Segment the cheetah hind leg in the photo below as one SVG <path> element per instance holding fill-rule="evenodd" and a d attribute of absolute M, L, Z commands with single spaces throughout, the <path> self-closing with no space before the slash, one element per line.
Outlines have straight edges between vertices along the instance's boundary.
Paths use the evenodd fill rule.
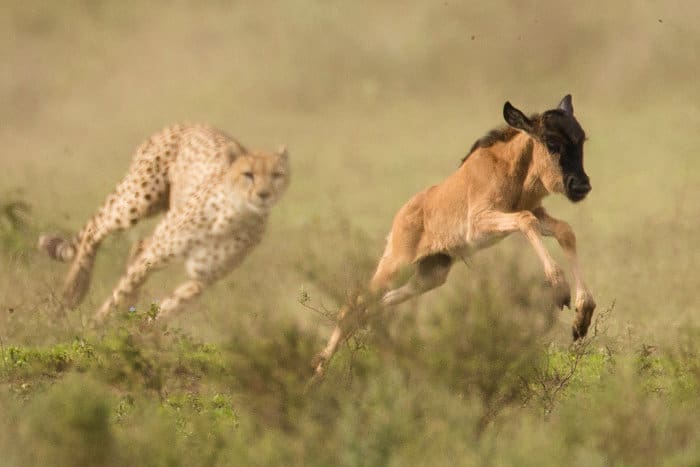
<path fill-rule="evenodd" d="M 78 305 L 84 297 L 89 287 L 91 272 L 95 257 L 97 247 L 97 243 L 85 243 L 85 237 L 91 234 L 91 229 L 94 229 L 95 220 L 93 217 L 78 234 L 69 239 L 57 234 L 45 233 L 40 235 L 38 241 L 38 249 L 45 252 L 51 259 L 62 262 L 72 262 L 71 266 L 64 282 L 63 293 L 63 305 L 72 308 Z"/>
<path fill-rule="evenodd" d="M 63 298 L 66 305 L 72 308 L 80 304 L 84 298 L 90 285 L 91 275 L 100 241 L 99 231 L 95 226 L 97 219 L 93 218 L 88 223 L 84 229 L 78 235 L 79 240 L 76 251 L 64 283 L 63 294 Z"/>
<path fill-rule="evenodd" d="M 153 161 L 137 159 L 127 175 L 117 186 L 114 192 L 110 195 L 94 217 L 89 221 L 73 241 L 73 261 L 64 284 L 64 300 L 68 306 L 75 307 L 82 301 L 88 290 L 97 249 L 104 238 L 114 231 L 127 229 L 140 221 L 166 209 L 168 205 L 168 187 L 164 177 L 152 177 L 144 179 L 142 174 L 148 168 L 157 173 L 156 167 L 151 168 Z M 67 247 L 60 249 L 61 244 L 49 236 L 44 236 L 43 245 L 51 257 L 51 247 L 55 250 L 54 257 L 60 251 L 70 251 Z M 143 242 L 139 242 L 136 251 L 132 251 L 130 262 L 143 250 Z M 69 255 L 65 254 L 66 261 Z"/>
<path fill-rule="evenodd" d="M 71 239 L 66 239 L 59 235 L 53 234 L 43 234 L 39 237 L 38 244 L 39 249 L 43 251 L 52 259 L 62 262 L 73 261 L 64 285 L 63 297 L 66 305 L 73 307 L 79 304 L 87 291 L 90 280 L 90 274 L 94 262 L 96 250 L 96 246 L 94 246 L 87 252 L 81 240 L 87 232 L 87 228 Z"/>

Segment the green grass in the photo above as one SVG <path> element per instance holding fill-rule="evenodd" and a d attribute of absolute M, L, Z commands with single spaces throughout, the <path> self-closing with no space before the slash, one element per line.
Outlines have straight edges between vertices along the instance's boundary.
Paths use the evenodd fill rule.
<path fill-rule="evenodd" d="M 0 358 L 0 466 L 46 465 L 700 465 L 700 424 L 697 420 L 700 380 L 699 221 L 700 171 L 696 137 L 700 122 L 698 6 L 694 2 L 625 4 L 423 2 L 368 4 L 332 1 L 212 2 L 5 2 L 0 27 L 6 33 L 0 43 Z M 544 201 L 549 212 L 574 226 L 583 269 L 598 306 L 595 331 L 582 345 L 570 346 L 571 311 L 552 311 L 539 262 L 524 240 L 515 236 L 453 268 L 447 284 L 377 321 L 341 348 L 322 384 L 308 391 L 311 359 L 327 339 L 340 304 L 367 284 L 395 212 L 413 193 L 451 174 L 474 140 L 499 124 L 506 99 L 528 112 L 553 107 L 565 93 L 573 93 L 575 111 L 588 135 L 584 161 L 594 189 L 586 201 L 573 205 L 559 196 Z M 150 277 L 133 313 L 122 310 L 102 328 L 92 328 L 91 317 L 116 283 L 132 243 L 150 232 L 155 219 L 106 240 L 98 256 L 93 283 L 85 302 L 73 311 L 61 307 L 60 288 L 66 269 L 34 250 L 40 231 L 76 232 L 125 172 L 135 145 L 159 128 L 178 120 L 206 121 L 225 129 L 250 147 L 290 146 L 291 187 L 274 211 L 266 238 L 245 263 L 165 326 L 145 325 L 151 307 L 184 277 L 178 264 Z M 568 269 L 556 242 L 546 240 L 553 257 Z"/>
<path fill-rule="evenodd" d="M 107 333 L 77 338 L 70 343 L 45 347 L 3 346 L 0 376 L 7 422 L 0 444 L 10 465 L 211 465 L 250 464 L 357 465 L 456 464 L 460 465 L 529 463 L 536 464 L 658 465 L 663 461 L 690 466 L 697 458 L 700 433 L 694 416 L 700 379 L 696 338 L 668 348 L 638 347 L 593 336 L 579 346 L 565 347 L 545 343 L 538 334 L 543 327 L 518 318 L 501 320 L 495 311 L 465 312 L 464 303 L 448 303 L 431 317 L 433 324 L 419 332 L 403 319 L 361 334 L 335 359 L 323 384 L 307 389 L 308 363 L 320 343 L 316 335 L 266 320 L 259 333 L 240 335 L 218 345 L 199 342 L 179 331 L 144 328 L 139 319 L 129 319 Z"/>

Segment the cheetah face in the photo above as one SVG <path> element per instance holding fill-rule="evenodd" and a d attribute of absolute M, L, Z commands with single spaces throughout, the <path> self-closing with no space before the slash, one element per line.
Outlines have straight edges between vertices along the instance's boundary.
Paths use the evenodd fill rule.
<path fill-rule="evenodd" d="M 236 159 L 231 167 L 232 181 L 237 192 L 242 194 L 248 205 L 253 211 L 262 211 L 267 210 L 278 201 L 289 183 L 289 174 L 288 153 L 286 147 L 281 147 L 274 153 L 255 152 L 243 154 Z"/>

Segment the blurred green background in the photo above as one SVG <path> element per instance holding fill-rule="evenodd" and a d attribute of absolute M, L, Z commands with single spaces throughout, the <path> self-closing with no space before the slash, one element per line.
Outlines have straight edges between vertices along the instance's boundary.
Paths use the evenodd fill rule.
<path fill-rule="evenodd" d="M 8 213 L 24 202 L 30 209 L 19 224 L 0 217 L 0 340 L 3 349 L 45 349 L 82 339 L 103 344 L 115 332 L 139 333 L 138 329 L 117 323 L 104 332 L 91 330 L 86 323 L 117 281 L 131 243 L 149 232 L 152 220 L 104 242 L 90 294 L 81 309 L 61 312 L 57 298 L 66 268 L 39 255 L 32 249 L 39 231 L 77 231 L 124 174 L 135 147 L 153 132 L 175 121 L 203 121 L 219 126 L 249 146 L 270 149 L 281 143 L 289 145 L 293 171 L 290 189 L 273 213 L 267 237 L 248 260 L 170 325 L 199 345 L 228 345 L 248 332 L 273 342 L 289 328 L 301 333 L 305 346 L 298 359 L 307 360 L 330 331 L 330 323 L 297 302 L 301 293 L 333 311 L 349 281 L 363 281 L 379 256 L 394 213 L 413 193 L 450 175 L 475 139 L 502 122 L 501 107 L 507 99 L 527 113 L 553 108 L 564 94 L 572 93 L 576 115 L 586 131 L 585 164 L 594 189 L 584 202 L 573 205 L 561 197 L 544 201 L 550 213 L 571 223 L 577 233 L 581 261 L 600 310 L 611 310 L 599 349 L 617 342 L 617 349 L 635 362 L 641 348 L 673 347 L 700 324 L 698 239 L 700 235 L 700 164 L 696 146 L 700 117 L 698 3 L 691 2 L 415 2 L 267 1 L 263 2 L 3 1 L 0 19 L 0 202 Z M 482 308 L 492 309 L 496 322 L 529 307 L 544 315 L 541 267 L 524 240 L 514 236 L 455 269 L 446 286 L 402 308 L 406 317 L 394 318 L 388 334 L 404 328 L 380 354 L 392 353 L 408 330 L 440 317 L 455 299 L 477 315 Z M 58 375 L 34 383 L 35 373 L 13 373 L 14 360 L 3 350 L 3 388 L 13 395 L 5 408 L 19 419 L 63 399 L 62 389 L 50 389 Z M 386 375 L 380 364 L 370 358 L 360 383 L 373 395 L 363 402 L 369 413 L 382 406 L 392 415 L 419 406 L 424 394 L 413 393 L 398 406 L 387 406 L 377 387 L 403 387 L 402 373 Z M 667 458 L 663 442 L 645 451 L 631 442 L 613 448 L 587 441 L 609 457 L 591 454 L 590 462 L 645 463 Z M 470 399 L 441 379 L 422 389 L 441 406 L 421 409 L 437 415 L 451 413 Z M 139 309 L 165 294 L 183 276 L 176 265 L 154 276 L 147 284 Z M 566 310 L 543 335 L 566 352 L 573 312 Z M 275 425 L 264 446 L 295 446 L 291 462 L 309 464 L 300 447 L 284 437 L 289 427 Z M 96 393 L 93 410 L 114 414 L 120 403 L 99 399 L 105 379 L 88 372 Z M 30 424 L 19 434 L 10 429 L 5 439 L 21 438 L 35 447 L 52 437 Z M 183 434 L 150 422 L 140 428 L 166 445 Z M 452 429 L 439 429 L 440 443 L 472 452 L 472 437 L 451 438 Z M 323 424 L 312 416 L 303 437 L 320 441 Z M 609 397 L 627 399 L 623 376 L 610 383 Z M 528 437 L 501 460 L 507 464 L 524 455 Z M 395 451 L 390 436 L 376 465 L 386 465 Z M 655 415 L 655 399 L 642 389 L 637 401 Z M 490 434 L 490 453 L 502 449 L 501 427 Z M 536 444 L 547 446 L 548 430 L 562 431 L 557 424 L 540 428 Z M 251 408 L 226 382 L 221 384 L 243 411 Z M 112 389 L 110 398 L 136 397 L 140 389 Z M 369 466 L 349 450 L 340 464 Z M 49 450 L 45 457 L 11 461 L 40 464 L 59 455 Z M 594 428 L 574 439 L 607 439 Z M 66 400 L 79 377 L 74 375 L 59 383 L 68 386 Z M 345 378 L 333 388 L 357 393 Z M 566 268 L 556 242 L 546 244 Z M 162 409 L 163 395 L 143 399 Z M 479 454 L 464 463 L 495 461 Z M 100 463 L 106 460 L 88 457 L 74 462 Z M 686 351 L 687 362 L 697 362 L 695 351 Z M 75 355 L 66 371 L 75 373 Z M 306 369 L 305 361 L 289 375 Z M 405 439 L 422 434 L 408 430 Z M 359 453 L 373 448 L 358 444 Z M 610 407 L 593 409 L 605 415 Z"/>

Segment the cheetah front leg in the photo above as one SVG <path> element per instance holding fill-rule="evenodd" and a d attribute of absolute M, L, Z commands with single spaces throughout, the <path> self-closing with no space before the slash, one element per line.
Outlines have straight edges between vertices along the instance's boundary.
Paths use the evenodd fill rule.
<path fill-rule="evenodd" d="M 249 251 L 248 247 L 235 238 L 224 240 L 220 238 L 194 248 L 186 253 L 187 257 L 185 268 L 190 280 L 179 285 L 170 296 L 162 300 L 156 319 L 170 319 L 183 309 L 185 305 L 196 299 L 204 290 L 237 267 Z"/>
<path fill-rule="evenodd" d="M 136 256 L 130 259 L 127 269 L 110 296 L 103 304 L 95 315 L 95 320 L 99 323 L 104 321 L 111 312 L 121 306 L 130 299 L 134 299 L 151 271 L 164 265 L 169 259 L 181 255 L 184 250 L 184 242 L 172 242 L 173 235 L 177 225 L 177 214 L 169 213 L 158 225 L 150 238 L 139 242 L 132 253 Z"/>
<path fill-rule="evenodd" d="M 208 284 L 208 283 L 202 280 L 192 279 L 180 284 L 174 291 L 172 295 L 166 298 L 161 302 L 156 319 L 167 319 L 172 317 L 176 312 L 181 310 L 184 305 L 191 302 L 201 294 Z"/>
<path fill-rule="evenodd" d="M 128 299 L 136 296 L 138 291 L 145 281 L 149 273 L 154 269 L 164 264 L 167 260 L 167 256 L 150 254 L 142 254 L 130 264 L 125 274 L 120 280 L 109 298 L 103 304 L 95 315 L 95 320 L 99 323 L 103 322 L 111 312 L 124 304 Z"/>

